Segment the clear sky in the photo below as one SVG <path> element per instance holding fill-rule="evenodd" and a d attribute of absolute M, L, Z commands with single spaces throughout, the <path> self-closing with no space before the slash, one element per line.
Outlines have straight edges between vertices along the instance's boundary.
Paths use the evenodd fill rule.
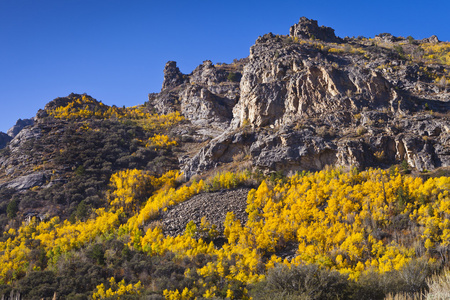
<path fill-rule="evenodd" d="M 0 131 L 6 131 L 19 118 L 30 118 L 48 102 L 57 97 L 66 96 L 71 93 L 86 93 L 109 105 L 128 106 L 145 103 L 149 92 L 159 92 L 162 84 L 164 64 L 170 60 L 175 60 L 183 73 L 189 73 L 205 60 L 230 63 L 235 59 L 248 56 L 249 48 L 259 36 L 269 32 L 288 35 L 290 26 L 298 21 L 301 16 L 318 20 L 319 24 L 334 28 L 338 36 L 361 36 L 372 37 L 383 32 L 389 32 L 396 36 L 412 36 L 418 40 L 436 34 L 442 41 L 449 41 L 450 0 L 443 0 L 430 2 L 413 0 L 405 1 L 390 0 L 368 1 L 281 1 L 241 1 L 195 0 L 188 1 L 118 0 L 0 0 Z"/>

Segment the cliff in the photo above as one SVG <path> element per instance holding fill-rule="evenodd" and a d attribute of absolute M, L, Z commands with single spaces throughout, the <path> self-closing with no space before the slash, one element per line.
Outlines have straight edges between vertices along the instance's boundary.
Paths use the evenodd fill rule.
<path fill-rule="evenodd" d="M 382 34 L 373 39 L 336 37 L 332 28 L 317 25 L 317 21 L 302 17 L 298 23 L 291 27 L 289 36 L 268 34 L 258 38 L 250 50 L 250 54 L 241 64 L 228 66 L 235 69 L 240 78 L 239 82 L 229 82 L 222 66 L 213 66 L 209 60 L 181 80 L 181 73 L 168 70 L 175 67 L 173 62 L 168 63 L 164 72 L 165 78 L 161 93 L 152 96 L 151 102 L 159 112 L 177 109 L 193 123 L 204 127 L 215 126 L 225 130 L 193 156 L 182 160 L 183 168 L 188 177 L 218 166 L 231 163 L 238 153 L 243 153 L 253 166 L 269 171 L 294 172 L 304 170 L 319 170 L 328 165 L 362 168 L 380 166 L 384 167 L 405 161 L 412 168 L 423 171 L 450 166 L 449 125 L 450 91 L 448 84 L 450 76 L 445 68 L 445 57 L 434 60 L 430 54 L 435 49 L 448 49 L 448 43 L 439 42 L 436 37 L 419 41 Z M 167 95 L 172 95 L 171 102 Z"/>

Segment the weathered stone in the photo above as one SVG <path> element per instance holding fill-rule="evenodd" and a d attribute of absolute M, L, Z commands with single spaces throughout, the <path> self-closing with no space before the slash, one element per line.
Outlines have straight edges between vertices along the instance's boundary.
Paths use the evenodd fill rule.
<path fill-rule="evenodd" d="M 432 37 L 422 39 L 421 42 L 422 43 L 438 43 L 440 42 L 437 36 L 435 35 L 430 36 Z"/>
<path fill-rule="evenodd" d="M 164 71 L 164 81 L 162 91 L 158 94 L 149 94 L 149 104 L 159 113 L 166 114 L 177 110 L 195 125 L 203 127 L 213 127 L 221 133 L 227 128 L 233 116 L 232 110 L 239 98 L 240 93 L 239 86 L 239 82 L 230 80 L 229 79 L 230 72 L 234 74 L 230 78 L 241 78 L 239 63 L 232 66 L 226 65 L 214 66 L 211 61 L 207 60 L 200 65 L 189 75 L 182 74 L 176 66 L 176 63 L 172 61 L 168 62 Z"/>
<path fill-rule="evenodd" d="M 392 43 L 396 41 L 396 39 L 392 34 L 388 33 L 382 33 L 377 35 L 376 34 L 375 39 L 376 41 L 380 41 L 386 43 Z"/>
<path fill-rule="evenodd" d="M 47 179 L 47 174 L 44 172 L 36 172 L 31 174 L 19 177 L 12 180 L 2 185 L 2 187 L 5 187 L 17 190 L 24 190 L 29 189 L 36 186 L 41 186 L 45 184 Z"/>
<path fill-rule="evenodd" d="M 390 73 L 361 63 L 358 55 L 348 55 L 337 57 L 333 54 L 323 54 L 309 44 L 299 44 L 285 43 L 282 38 L 269 34 L 258 39 L 255 45 L 251 47 L 249 61 L 244 67 L 240 88 L 240 97 L 233 109 L 233 118 L 230 131 L 215 139 L 190 160 L 183 159 L 184 169 L 189 176 L 231 161 L 232 154 L 242 150 L 251 156 L 252 165 L 262 169 L 281 171 L 287 173 L 302 170 L 318 170 L 327 165 L 337 165 L 351 167 L 385 166 L 405 160 L 413 167 L 419 170 L 431 169 L 448 165 L 448 157 L 441 141 L 444 129 L 449 127 L 447 121 L 416 114 L 418 100 L 398 90 L 399 82 L 412 87 L 419 77 L 412 74 L 421 68 L 414 68 L 407 72 Z M 427 107 L 433 110 L 444 112 L 448 111 L 449 102 L 437 100 L 427 100 Z M 253 127 L 248 140 L 236 139 L 237 134 L 243 130 L 247 124 Z M 288 128 L 303 122 L 310 124 L 312 129 L 296 131 Z M 265 127 L 278 128 L 277 132 L 269 135 L 270 130 L 258 130 Z M 430 137 L 429 143 L 421 143 L 423 136 Z M 391 61 L 401 69 L 401 63 Z M 382 52 L 379 60 L 386 58 Z M 360 137 L 356 140 L 352 134 Z"/>
<path fill-rule="evenodd" d="M 354 56 L 342 58 L 340 67 L 336 68 L 336 64 L 331 63 L 331 57 L 311 62 L 311 47 L 297 44 L 287 46 L 275 39 L 269 39 L 264 43 L 256 43 L 252 48 L 249 63 L 245 66 L 241 84 L 241 95 L 238 103 L 233 110 L 234 118 L 232 122 L 233 126 L 238 127 L 246 121 L 255 126 L 279 125 L 287 123 L 304 116 L 317 116 L 332 113 L 338 111 L 357 111 L 364 107 L 373 109 L 382 107 L 390 108 L 398 98 L 397 93 L 381 73 L 361 67 L 355 67 Z M 282 53 L 282 55 L 274 58 L 274 53 Z"/>
<path fill-rule="evenodd" d="M 185 81 L 184 75 L 181 73 L 175 61 L 170 61 L 166 63 L 164 71 L 164 79 L 162 87 L 162 90 L 166 90 L 169 89 L 174 88 L 184 83 Z"/>
<path fill-rule="evenodd" d="M 206 88 L 199 85 L 193 84 L 188 87 L 181 96 L 181 113 L 185 116 L 194 124 L 199 125 L 210 125 L 224 128 L 225 130 L 227 128 L 232 117 L 232 108 L 236 101 L 225 97 L 223 98 L 211 92 Z"/>
<path fill-rule="evenodd" d="M 31 139 L 35 139 L 41 135 L 41 131 L 39 127 L 30 126 L 21 130 L 11 141 L 10 144 L 12 146 L 13 150 L 17 144 L 18 145 L 22 143 Z"/>
<path fill-rule="evenodd" d="M 290 30 L 290 36 L 267 34 L 257 39 L 243 68 L 238 70 L 241 75 L 239 84 L 226 80 L 230 70 L 206 61 L 187 76 L 189 84 L 185 83 L 164 91 L 154 97 L 155 105 L 178 109 L 195 125 L 204 129 L 213 127 L 222 129 L 223 134 L 214 138 L 195 155 L 185 155 L 179 159 L 187 177 L 234 161 L 235 157 L 245 156 L 252 166 L 271 171 L 293 172 L 303 170 L 319 170 L 328 164 L 349 167 L 387 166 L 406 160 L 410 166 L 419 170 L 431 169 L 449 165 L 448 118 L 450 90 L 437 85 L 429 73 L 445 75 L 445 70 L 439 65 L 427 65 L 427 73 L 419 62 L 414 65 L 406 64 L 392 47 L 378 47 L 363 38 L 342 40 L 335 36 L 333 29 L 317 25 L 317 21 L 302 18 Z M 374 38 L 377 42 L 399 46 L 407 40 L 385 33 Z M 425 110 L 441 113 L 441 117 L 422 112 Z M 423 42 L 438 42 L 434 38 Z M 303 39 L 296 43 L 296 38 Z"/>

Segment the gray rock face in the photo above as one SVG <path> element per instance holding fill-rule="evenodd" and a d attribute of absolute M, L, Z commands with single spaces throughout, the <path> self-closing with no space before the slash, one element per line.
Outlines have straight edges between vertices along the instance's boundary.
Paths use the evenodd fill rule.
<path fill-rule="evenodd" d="M 8 135 L 12 138 L 14 138 L 24 127 L 29 126 L 34 124 L 34 119 L 19 119 L 14 126 L 10 128 L 7 132 Z"/>
<path fill-rule="evenodd" d="M 175 61 L 170 61 L 166 63 L 164 71 L 164 79 L 162 87 L 162 90 L 170 89 L 182 84 L 186 81 L 183 75 L 177 66 Z"/>
<path fill-rule="evenodd" d="M 232 90 L 237 90 L 237 86 L 222 86 L 225 90 L 227 89 L 232 93 L 231 97 L 218 93 L 213 93 L 208 89 L 200 85 L 193 84 L 187 88 L 181 96 L 181 113 L 194 123 L 192 124 L 201 125 L 211 125 L 225 129 L 227 128 L 232 117 L 232 109 L 237 100 L 232 98 L 237 94 Z"/>
<path fill-rule="evenodd" d="M 322 116 L 331 113 L 357 111 L 364 107 L 372 109 L 379 108 L 390 108 L 398 97 L 397 92 L 379 71 L 363 68 L 358 66 L 360 58 L 352 56 L 338 57 L 332 54 L 325 55 L 318 51 L 313 51 L 310 45 L 296 44 L 286 44 L 281 40 L 274 38 L 261 39 L 251 48 L 249 60 L 245 67 L 241 83 L 241 94 L 239 102 L 233 110 L 234 115 L 233 126 L 241 126 L 245 121 L 255 126 L 281 125 L 305 116 Z"/>
<path fill-rule="evenodd" d="M 255 141 L 257 136 L 255 132 L 226 132 L 221 135 L 211 140 L 209 144 L 202 148 L 195 156 L 190 159 L 186 159 L 180 163 L 183 165 L 183 171 L 186 177 L 189 178 L 194 175 L 216 167 L 221 164 L 229 163 L 233 162 L 235 156 L 244 153 L 248 153 L 251 145 Z"/>
<path fill-rule="evenodd" d="M 426 38 L 421 40 L 421 42 L 426 43 L 438 43 L 440 42 L 437 36 L 435 35 L 430 36 L 432 37 Z"/>
<path fill-rule="evenodd" d="M 15 146 L 25 142 L 25 141 L 39 137 L 41 135 L 41 131 L 39 127 L 28 127 L 23 129 L 11 140 L 10 145 L 11 145 L 13 149 Z"/>
<path fill-rule="evenodd" d="M 22 167 L 35 161 L 34 159 L 30 160 L 33 154 L 25 151 L 19 146 L 29 143 L 33 143 L 36 139 L 42 135 L 41 129 L 37 125 L 33 125 L 25 128 L 18 133 L 12 141 L 11 139 L 5 150 L 3 150 L 7 152 L 0 156 L 0 169 L 4 169 L 6 175 L 13 176 L 17 176 L 22 174 Z"/>
<path fill-rule="evenodd" d="M 240 93 L 239 86 L 239 82 L 230 80 L 232 78 L 240 78 L 240 72 L 241 68 L 239 64 L 214 66 L 211 61 L 207 60 L 200 65 L 189 75 L 182 74 L 176 66 L 176 63 L 172 61 L 167 63 L 164 72 L 164 81 L 162 91 L 158 94 L 149 94 L 149 103 L 160 113 L 166 114 L 177 110 L 195 125 L 203 127 L 210 126 L 223 130 L 227 128 L 233 116 L 232 110 L 239 98 Z"/>
<path fill-rule="evenodd" d="M 357 123 L 349 123 L 346 127 L 342 123 L 334 128 L 321 122 L 313 123 L 306 123 L 303 128 L 297 128 L 287 125 L 277 128 L 246 128 L 244 132 L 240 130 L 235 130 L 227 132 L 212 141 L 198 152 L 193 158 L 184 162 L 184 171 L 187 177 L 234 161 L 234 157 L 240 153 L 248 154 L 252 166 L 269 171 L 280 171 L 287 174 L 303 170 L 320 170 L 327 166 L 336 166 L 364 168 L 369 167 L 387 167 L 392 164 L 405 161 L 412 167 L 420 171 L 450 166 L 450 133 L 448 129 L 448 121 L 434 120 L 416 118 L 412 120 L 400 119 L 383 120 L 383 116 L 374 121 L 369 118 L 377 114 L 368 114 Z M 359 133 L 360 127 L 365 129 Z"/>
<path fill-rule="evenodd" d="M 44 172 L 36 172 L 31 174 L 19 177 L 12 180 L 6 183 L 1 186 L 2 187 L 6 186 L 8 188 L 19 190 L 24 190 L 29 189 L 36 186 L 41 186 L 45 184 L 47 179 L 47 174 Z"/>
<path fill-rule="evenodd" d="M 391 43 L 395 42 L 396 39 L 392 34 L 388 33 L 382 33 L 375 36 L 375 38 L 376 41 L 379 41 L 387 43 Z"/>
<path fill-rule="evenodd" d="M 239 91 L 238 83 L 228 81 L 227 77 L 229 73 L 222 69 L 217 68 L 208 60 L 201 65 L 197 67 L 189 77 L 190 84 L 184 90 L 180 95 L 181 101 L 181 113 L 194 123 L 192 124 L 203 126 L 211 125 L 216 127 L 227 128 L 232 117 L 232 110 L 238 99 Z"/>

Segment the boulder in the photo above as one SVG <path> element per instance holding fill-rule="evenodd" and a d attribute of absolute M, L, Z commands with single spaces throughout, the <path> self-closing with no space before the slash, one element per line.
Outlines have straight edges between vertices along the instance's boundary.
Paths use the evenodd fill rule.
<path fill-rule="evenodd" d="M 332 28 L 324 26 L 319 27 L 316 20 L 309 19 L 305 17 L 301 17 L 298 23 L 291 26 L 290 31 L 290 37 L 297 37 L 303 39 L 316 39 L 328 42 L 340 42 L 340 39 L 336 36 L 334 32 L 335 30 Z"/>
<path fill-rule="evenodd" d="M 5 187 L 13 189 L 20 191 L 21 190 L 26 190 L 36 186 L 41 186 L 45 184 L 47 180 L 47 174 L 44 172 L 34 172 L 34 173 L 18 177 L 8 182 L 3 184 L 2 187 Z"/>
<path fill-rule="evenodd" d="M 432 37 L 422 39 L 420 42 L 423 43 L 438 43 L 440 42 L 437 36 L 435 35 L 430 36 Z"/>

